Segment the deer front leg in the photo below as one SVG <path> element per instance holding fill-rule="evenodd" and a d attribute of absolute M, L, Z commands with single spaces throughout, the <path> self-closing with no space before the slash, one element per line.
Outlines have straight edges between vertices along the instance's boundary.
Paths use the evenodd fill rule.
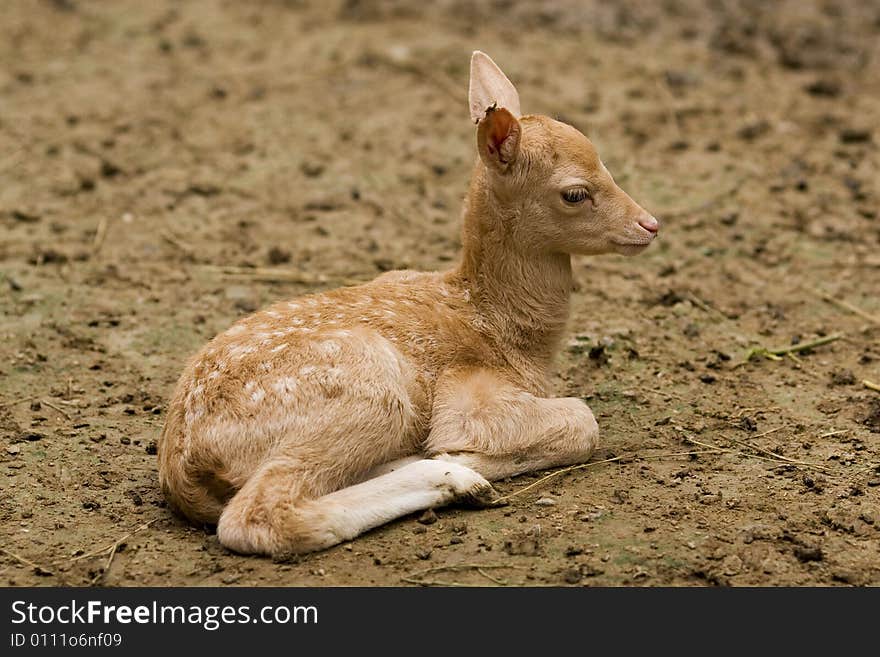
<path fill-rule="evenodd" d="M 585 462 L 589 459 L 598 441 L 598 427 L 592 411 L 578 398 L 541 398 L 520 389 L 505 380 L 504 374 L 482 369 L 449 371 L 438 384 L 432 418 L 432 428 L 427 440 L 427 453 L 431 457 L 464 465 L 478 472 L 491 481 L 532 471 Z"/>

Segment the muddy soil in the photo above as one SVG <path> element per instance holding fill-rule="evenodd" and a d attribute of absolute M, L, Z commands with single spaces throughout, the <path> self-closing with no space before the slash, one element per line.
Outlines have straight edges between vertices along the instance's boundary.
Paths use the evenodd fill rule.
<path fill-rule="evenodd" d="M 0 482 L 0 579 L 3 585 L 639 585 L 879 585 L 880 568 L 880 393 L 863 382 L 880 382 L 880 9 L 876 2 L 431 2 L 112 2 L 13 0 L 0 17 Z M 360 280 L 393 268 L 447 269 L 458 255 L 460 206 L 473 157 L 473 131 L 466 106 L 467 60 L 475 47 L 491 53 L 519 87 L 525 109 L 568 120 L 589 134 L 621 186 L 664 221 L 660 239 L 642 256 L 575 259 L 578 290 L 557 380 L 559 393 L 584 397 L 598 416 L 604 440 L 591 465 L 542 482 L 496 510 L 441 509 L 425 518 L 409 517 L 332 550 L 283 563 L 228 553 L 208 529 L 188 526 L 167 509 L 157 487 L 155 446 L 170 392 L 188 354 L 237 318 L 271 302 Z M 803 345 L 826 336 L 829 342 L 774 359 L 748 350 Z M 541 473 L 498 483 L 506 495 L 538 482 Z"/>

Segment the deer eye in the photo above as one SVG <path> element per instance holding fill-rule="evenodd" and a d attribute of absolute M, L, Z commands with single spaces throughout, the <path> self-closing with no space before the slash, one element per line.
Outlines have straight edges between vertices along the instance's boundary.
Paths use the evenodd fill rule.
<path fill-rule="evenodd" d="M 564 190 L 561 194 L 562 198 L 566 203 L 574 205 L 582 203 L 590 197 L 588 190 L 582 187 L 577 187 Z"/>

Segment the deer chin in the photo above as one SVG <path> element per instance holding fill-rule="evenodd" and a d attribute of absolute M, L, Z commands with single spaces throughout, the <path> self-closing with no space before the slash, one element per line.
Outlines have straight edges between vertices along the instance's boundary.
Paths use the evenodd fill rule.
<path fill-rule="evenodd" d="M 642 252 L 650 245 L 652 240 L 649 240 L 645 242 L 612 242 L 612 247 L 614 253 L 626 256 L 635 256 Z"/>

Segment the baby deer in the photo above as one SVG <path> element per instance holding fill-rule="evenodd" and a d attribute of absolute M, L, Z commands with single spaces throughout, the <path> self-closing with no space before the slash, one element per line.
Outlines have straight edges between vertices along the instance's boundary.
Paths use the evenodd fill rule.
<path fill-rule="evenodd" d="M 240 320 L 214 339 L 190 361 L 178 383 L 159 445 L 159 478 L 167 500 L 194 523 L 216 523 L 220 543 L 237 552 L 279 556 L 325 549 L 406 514 L 456 501 L 488 506 L 498 497 L 488 481 L 587 460 L 596 446 L 599 431 L 592 411 L 578 398 L 548 398 L 548 375 L 567 322 L 572 285 L 571 254 L 639 253 L 653 241 L 660 224 L 616 185 L 588 139 L 575 128 L 542 115 L 522 115 L 516 88 L 487 55 L 476 51 L 471 60 L 469 104 L 476 131 L 478 154 L 465 204 L 461 262 L 445 273 L 387 272 L 371 282 L 279 303 Z"/>

